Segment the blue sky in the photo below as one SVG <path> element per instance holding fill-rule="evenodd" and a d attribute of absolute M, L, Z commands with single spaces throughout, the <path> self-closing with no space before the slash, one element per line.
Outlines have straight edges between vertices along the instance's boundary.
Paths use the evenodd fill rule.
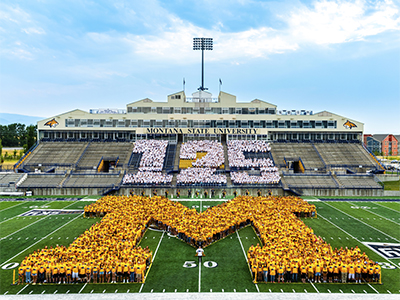
<path fill-rule="evenodd" d="M 218 94 L 218 80 L 222 78 L 222 90 L 237 96 L 238 101 L 245 102 L 258 98 L 278 105 L 278 109 L 307 109 L 315 112 L 327 110 L 365 123 L 365 133 L 400 133 L 400 6 L 398 1 L 382 0 L 327 0 L 305 1 L 289 0 L 275 1 L 231 0 L 108 1 L 2 0 L 0 4 L 0 92 L 1 112 L 48 117 L 78 108 L 85 110 L 92 108 L 123 108 L 128 103 L 148 97 L 156 101 L 166 101 L 166 95 L 182 90 L 182 78 L 186 79 L 186 93 L 191 94 L 199 87 L 201 78 L 201 52 L 192 50 L 192 37 L 214 37 L 214 51 L 206 51 L 205 84 L 214 95 Z"/>

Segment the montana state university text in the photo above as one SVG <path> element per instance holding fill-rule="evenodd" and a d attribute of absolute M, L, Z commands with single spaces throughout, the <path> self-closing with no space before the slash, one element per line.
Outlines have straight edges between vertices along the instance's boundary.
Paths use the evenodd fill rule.
<path fill-rule="evenodd" d="M 218 128 L 146 128 L 146 134 L 241 134 L 246 135 L 257 134 L 259 133 L 257 129 L 250 128 L 248 129 L 238 129 Z"/>

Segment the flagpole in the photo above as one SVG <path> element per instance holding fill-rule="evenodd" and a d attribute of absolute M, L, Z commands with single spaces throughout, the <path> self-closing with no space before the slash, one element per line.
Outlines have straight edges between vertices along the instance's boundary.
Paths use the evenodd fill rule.
<path fill-rule="evenodd" d="M 185 78 L 183 78 L 183 89 L 185 95 Z"/>

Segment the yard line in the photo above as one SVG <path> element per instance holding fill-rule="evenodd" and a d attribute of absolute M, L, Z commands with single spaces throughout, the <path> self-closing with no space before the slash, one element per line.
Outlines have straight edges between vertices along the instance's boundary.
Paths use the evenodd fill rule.
<path fill-rule="evenodd" d="M 45 217 L 40 219 L 39 220 L 32 223 L 14 232 L 10 234 L 5 237 L 1 238 L 0 240 L 5 239 L 24 229 L 29 227 L 45 219 L 51 215 L 49 215 Z"/>
<path fill-rule="evenodd" d="M 385 219 L 388 221 L 395 223 L 396 225 L 400 225 L 400 224 L 383 216 L 376 213 L 370 210 L 368 210 L 364 208 L 360 207 L 362 209 L 373 214 Z M 350 203 L 352 202 L 347 202 Z"/>
<path fill-rule="evenodd" d="M 321 215 L 321 213 L 318 213 L 319 217 L 323 218 L 325 220 L 337 228 L 345 233 L 350 236 L 357 241 L 362 244 L 362 242 L 358 239 L 343 229 L 337 225 L 330 221 L 326 218 Z M 396 264 L 394 263 L 388 259 L 382 256 L 380 256 L 389 262 L 393 264 Z"/>
<path fill-rule="evenodd" d="M 6 261 L 2 264 L 1 263 L 0 267 L 4 265 L 19 255 L 32 247 L 48 237 L 56 232 L 60 229 L 72 222 L 81 216 L 83 215 L 81 214 L 79 214 L 79 215 L 70 221 L 59 227 L 55 230 L 39 240 L 33 244 L 29 246 L 11 258 Z"/>
<path fill-rule="evenodd" d="M 331 205 L 326 202 L 323 202 L 327 205 L 341 212 L 342 213 L 347 215 L 348 216 L 349 216 L 357 221 L 358 221 L 364 224 L 369 227 L 370 227 L 383 234 L 391 238 L 396 241 L 400 242 L 398 239 L 394 238 L 391 236 L 368 224 L 350 215 L 335 207 Z"/>
<path fill-rule="evenodd" d="M 198 293 L 202 292 L 201 291 L 201 263 L 199 263 L 199 274 L 198 289 Z"/>
<path fill-rule="evenodd" d="M 82 287 L 78 293 L 81 293 L 84 288 L 86 287 L 87 283 L 87 281 L 83 287 Z"/>
<path fill-rule="evenodd" d="M 373 203 L 378 205 L 382 207 L 393 211 L 397 213 L 400 213 L 400 212 L 396 210 L 389 207 L 385 206 L 382 205 L 377 202 L 373 202 Z"/>
<path fill-rule="evenodd" d="M 380 293 L 372 286 L 368 283 L 368 286 L 372 289 L 378 294 Z"/>
<path fill-rule="evenodd" d="M 155 253 L 152 259 L 152 264 L 154 261 L 157 253 L 162 240 L 165 233 L 165 231 L 163 231 L 162 236 L 161 235 L 160 240 L 155 251 Z M 145 283 L 146 282 L 142 283 L 142 284 L 140 288 L 139 293 L 141 293 L 143 287 Z M 152 265 L 151 263 L 150 267 L 151 269 L 151 265 Z M 150 270 L 149 268 L 148 273 Z"/>
<path fill-rule="evenodd" d="M 319 291 L 314 284 L 310 281 L 311 284 L 317 292 L 317 293 L 321 293 Z"/>
<path fill-rule="evenodd" d="M 202 213 L 202 199 L 200 199 L 200 213 Z"/>
<path fill-rule="evenodd" d="M 245 251 L 239 235 L 237 230 L 236 229 L 237 236 L 241 246 L 247 265 L 248 264 L 249 270 L 251 276 L 252 278 L 252 273 L 249 266 L 248 261 L 247 263 L 247 259 L 246 252 Z M 255 285 L 258 293 L 259 291 L 260 293 L 258 286 L 256 282 Z"/>
<path fill-rule="evenodd" d="M 18 291 L 16 295 L 20 294 L 23 290 L 29 286 L 29 284 L 27 284 L 27 285 L 23 287 L 20 291 Z"/>
<path fill-rule="evenodd" d="M 24 202 L 17 204 L 7 208 L 0 210 L 0 212 L 2 212 L 11 208 L 13 208 L 19 205 L 26 203 L 25 200 Z"/>

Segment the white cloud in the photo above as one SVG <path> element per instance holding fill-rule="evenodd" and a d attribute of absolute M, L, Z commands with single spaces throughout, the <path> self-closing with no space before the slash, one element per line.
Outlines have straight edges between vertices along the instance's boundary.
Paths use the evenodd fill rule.
<path fill-rule="evenodd" d="M 374 6 L 364 0 L 357 0 L 353 2 L 338 0 L 329 1 L 324 0 L 315 2 L 313 8 L 302 7 L 291 13 L 288 20 L 289 29 L 294 39 L 301 41 L 305 41 L 317 44 L 332 44 L 363 40 L 369 36 L 376 35 L 386 31 L 400 29 L 400 21 L 399 10 L 393 2 L 388 0 L 382 1 L 378 1 Z"/>
<path fill-rule="evenodd" d="M 21 31 L 27 34 L 43 34 L 47 33 L 41 28 L 39 27 L 33 28 L 35 27 L 31 27 L 29 28 L 25 28 L 21 29 Z"/>
<path fill-rule="evenodd" d="M 377 1 L 372 4 L 364 0 L 347 1 L 339 0 L 323 0 L 314 2 L 311 8 L 304 6 L 299 7 L 279 17 L 288 24 L 285 29 L 276 30 L 268 27 L 260 27 L 238 32 L 223 32 L 223 23 L 217 23 L 211 30 L 202 28 L 171 14 L 166 14 L 165 19 L 171 25 L 156 35 L 136 35 L 128 34 L 120 39 L 132 47 L 134 53 L 155 59 L 170 59 L 178 63 L 184 63 L 198 58 L 192 53 L 192 37 L 214 37 L 214 49 L 213 54 L 208 56 L 207 60 L 231 60 L 235 61 L 248 58 L 266 57 L 271 54 L 298 50 L 305 43 L 310 43 L 318 45 L 344 43 L 362 40 L 392 30 L 400 30 L 400 19 L 398 7 L 390 0 Z M 103 35 L 102 40 L 107 39 Z"/>

